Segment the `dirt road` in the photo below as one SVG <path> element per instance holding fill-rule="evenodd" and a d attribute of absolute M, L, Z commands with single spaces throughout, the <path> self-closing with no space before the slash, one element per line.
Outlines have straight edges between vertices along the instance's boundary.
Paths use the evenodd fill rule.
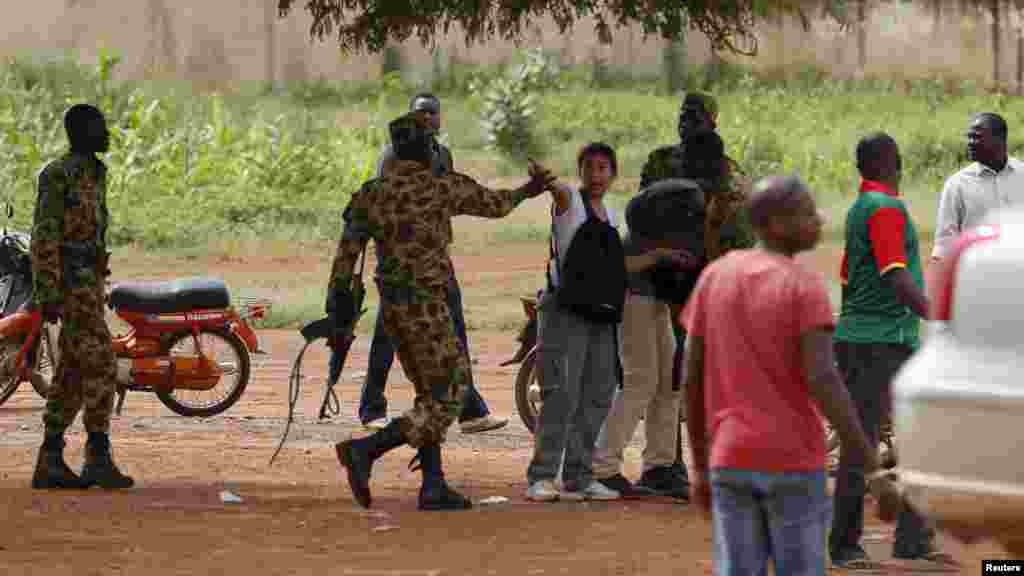
<path fill-rule="evenodd" d="M 222 416 L 203 420 L 177 417 L 149 395 L 129 395 L 123 415 L 114 418 L 113 435 L 117 463 L 138 480 L 138 487 L 126 493 L 46 493 L 29 490 L 28 483 L 42 431 L 40 416 L 43 402 L 26 386 L 0 409 L 0 437 L 5 456 L 0 463 L 0 502 L 8 517 L 0 529 L 0 571 L 4 574 L 144 574 L 154 576 L 177 574 L 342 574 L 363 576 L 577 574 L 667 575 L 711 573 L 710 526 L 691 507 L 659 499 L 596 503 L 535 504 L 524 501 L 525 474 L 533 439 L 515 414 L 511 387 L 516 367 L 502 368 L 497 365 L 514 351 L 514 333 L 471 333 L 477 382 L 494 412 L 512 418 L 507 429 L 466 437 L 453 426 L 444 458 L 450 482 L 475 500 L 502 495 L 510 500 L 463 513 L 421 513 L 415 510 L 419 475 L 405 467 L 414 452 L 406 447 L 387 456 L 373 471 L 374 508 L 366 512 L 354 504 L 333 454 L 332 443 L 359 431 L 354 414 L 370 339 L 358 339 L 339 389 L 342 413 L 326 423 L 315 422 L 322 393 L 326 348 L 307 352 L 308 373 L 290 438 L 272 469 L 267 464 L 286 423 L 289 368 L 300 342 L 297 332 L 262 332 L 263 345 L 272 353 L 254 365 L 254 379 L 239 404 Z M 980 559 L 1003 556 L 998 547 L 987 542 L 967 549 L 948 541 L 947 545 L 964 563 L 962 574 L 980 574 Z M 388 387 L 392 413 L 411 405 L 411 390 L 397 363 Z M 872 524 L 865 540 L 875 557 L 884 558 L 891 546 L 891 528 Z M 77 469 L 83 456 L 80 424 L 69 437 L 68 461 Z M 627 451 L 627 475 L 638 477 L 642 432 Z M 922 567 L 888 561 L 887 573 L 925 573 Z M 223 489 L 241 497 L 242 503 L 222 503 Z"/>

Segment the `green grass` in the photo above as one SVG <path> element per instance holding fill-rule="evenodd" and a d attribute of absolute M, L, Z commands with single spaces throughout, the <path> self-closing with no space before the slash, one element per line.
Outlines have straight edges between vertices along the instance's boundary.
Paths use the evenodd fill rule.
<path fill-rule="evenodd" d="M 175 274 L 212 253 L 243 254 L 272 244 L 283 253 L 305 246 L 328 246 L 322 258 L 327 262 L 340 229 L 340 213 L 351 193 L 371 174 L 386 137 L 386 122 L 403 112 L 411 95 L 424 87 L 409 85 L 393 74 L 379 81 L 339 84 L 323 81 L 291 86 L 272 92 L 258 86 L 239 86 L 226 93 L 197 93 L 181 83 L 119 83 L 112 80 L 117 58 L 106 56 L 93 69 L 66 61 L 11 60 L 0 66 L 0 186 L 16 207 L 15 228 L 30 228 L 37 172 L 67 146 L 60 118 L 68 105 L 82 100 L 100 104 L 112 123 L 113 147 L 105 159 L 112 171 L 108 187 L 112 245 L 150 256 L 147 266 L 160 267 L 170 260 L 182 261 Z M 931 239 L 937 200 L 943 181 L 965 163 L 963 135 L 971 114 L 988 109 L 1003 114 L 1011 128 L 1011 153 L 1024 153 L 1012 131 L 1024 121 L 1022 101 L 950 79 L 831 81 L 811 68 L 757 75 L 732 64 L 714 72 L 691 70 L 684 84 L 713 92 L 720 102 L 720 131 L 730 153 L 752 177 L 797 172 L 809 182 L 830 219 L 825 242 L 840 243 L 845 213 L 854 198 L 857 180 L 853 156 L 857 139 L 872 130 L 887 130 L 901 144 L 904 160 L 903 190 L 923 240 Z M 619 155 L 619 176 L 610 199 L 620 210 L 637 187 L 643 162 L 653 148 L 677 142 L 676 120 L 681 97 L 657 82 L 602 80 L 600 85 L 582 68 L 563 70 L 559 81 L 538 95 L 532 130 L 541 146 L 537 156 L 561 176 L 576 181 L 575 154 L 587 141 L 600 140 L 614 145 Z M 471 78 L 495 77 L 498 69 L 458 68 L 443 83 L 444 137 L 454 152 L 456 169 L 486 182 L 515 185 L 526 179 L 524 164 L 486 148 L 479 121 L 484 98 L 469 88 Z M 279 302 L 267 326 L 290 326 L 321 315 L 324 277 L 317 275 L 280 282 L 257 277 L 238 280 L 241 287 L 274 290 Z M 486 224 L 470 243 L 460 238 L 456 252 L 479 254 L 534 245 L 541 260 L 549 228 L 539 215 Z M 514 324 L 520 312 L 513 304 L 495 313 L 498 325 Z M 470 315 L 471 328 L 485 322 Z M 364 319 L 360 327 L 372 330 L 372 322 Z"/>

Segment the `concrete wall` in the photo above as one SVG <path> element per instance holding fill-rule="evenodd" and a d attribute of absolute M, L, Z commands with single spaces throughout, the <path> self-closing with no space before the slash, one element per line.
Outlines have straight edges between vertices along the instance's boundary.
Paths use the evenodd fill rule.
<path fill-rule="evenodd" d="M 318 42 L 308 39 L 309 19 L 298 6 L 287 19 L 278 19 L 273 0 L 34 0 L 7 10 L 0 24 L 0 55 L 32 53 L 47 56 L 74 51 L 93 62 L 100 47 L 117 48 L 123 57 L 119 75 L 132 78 L 177 77 L 213 86 L 239 81 L 295 81 L 325 77 L 342 81 L 378 77 L 381 67 L 380 55 L 343 55 L 330 41 Z M 826 66 L 837 76 L 852 76 L 860 73 L 914 76 L 940 71 L 985 81 L 992 79 L 991 19 L 985 13 L 961 12 L 957 4 L 936 13 L 913 6 L 895 1 L 873 9 L 865 30 L 866 68 L 860 71 L 857 35 L 855 30 L 842 31 L 821 20 L 808 32 L 791 20 L 764 23 L 759 27 L 760 51 L 753 64 L 767 68 L 811 61 Z M 616 30 L 612 46 L 599 46 L 591 21 L 583 21 L 563 36 L 551 21 L 536 21 L 523 44 L 558 51 L 566 62 L 585 63 L 598 54 L 613 66 L 637 75 L 658 75 L 665 42 L 656 38 L 644 39 L 639 28 Z M 496 40 L 468 48 L 459 32 L 437 42 L 443 58 L 494 64 L 515 54 L 515 44 Z M 1015 80 L 1017 64 L 1017 15 L 1007 6 L 1003 21 L 1002 80 Z M 414 78 L 431 74 L 432 52 L 411 39 L 403 47 L 407 71 Z M 710 54 L 706 39 L 694 31 L 688 40 L 687 55 L 691 64 L 704 63 Z"/>

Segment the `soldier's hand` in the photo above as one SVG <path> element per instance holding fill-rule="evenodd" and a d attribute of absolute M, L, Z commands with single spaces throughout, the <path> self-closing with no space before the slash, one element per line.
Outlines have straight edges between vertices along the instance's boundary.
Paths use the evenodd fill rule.
<path fill-rule="evenodd" d="M 539 196 L 552 187 L 557 179 L 548 169 L 537 163 L 532 159 L 528 159 L 528 172 L 530 179 L 527 185 L 528 192 L 532 197 Z"/>
<path fill-rule="evenodd" d="M 656 255 L 660 262 L 658 263 L 669 263 L 684 270 L 691 270 L 697 268 L 700 264 L 700 260 L 690 252 L 683 249 L 676 249 L 660 248 L 656 250 Z"/>

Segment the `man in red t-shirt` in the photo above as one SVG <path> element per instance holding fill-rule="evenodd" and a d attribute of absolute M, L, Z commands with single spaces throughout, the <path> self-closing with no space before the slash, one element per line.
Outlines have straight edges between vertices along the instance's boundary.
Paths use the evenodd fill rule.
<path fill-rule="evenodd" d="M 848 453 L 858 455 L 889 521 L 899 499 L 893 487 L 879 472 L 877 451 L 868 445 L 851 400 L 833 364 L 831 335 L 835 320 L 824 278 L 800 265 L 792 258 L 796 253 L 812 249 L 820 240 L 823 222 L 809 190 L 798 177 L 771 177 L 758 183 L 750 200 L 751 221 L 763 247 L 732 252 L 706 267 L 681 317 L 689 334 L 686 349 L 689 416 L 687 423 L 693 455 L 691 498 L 703 511 L 712 513 L 716 572 L 722 576 L 766 573 L 769 557 L 774 561 L 775 573 L 793 576 L 824 574 L 830 503 L 826 490 L 825 449 L 821 411 L 833 422 Z"/>

